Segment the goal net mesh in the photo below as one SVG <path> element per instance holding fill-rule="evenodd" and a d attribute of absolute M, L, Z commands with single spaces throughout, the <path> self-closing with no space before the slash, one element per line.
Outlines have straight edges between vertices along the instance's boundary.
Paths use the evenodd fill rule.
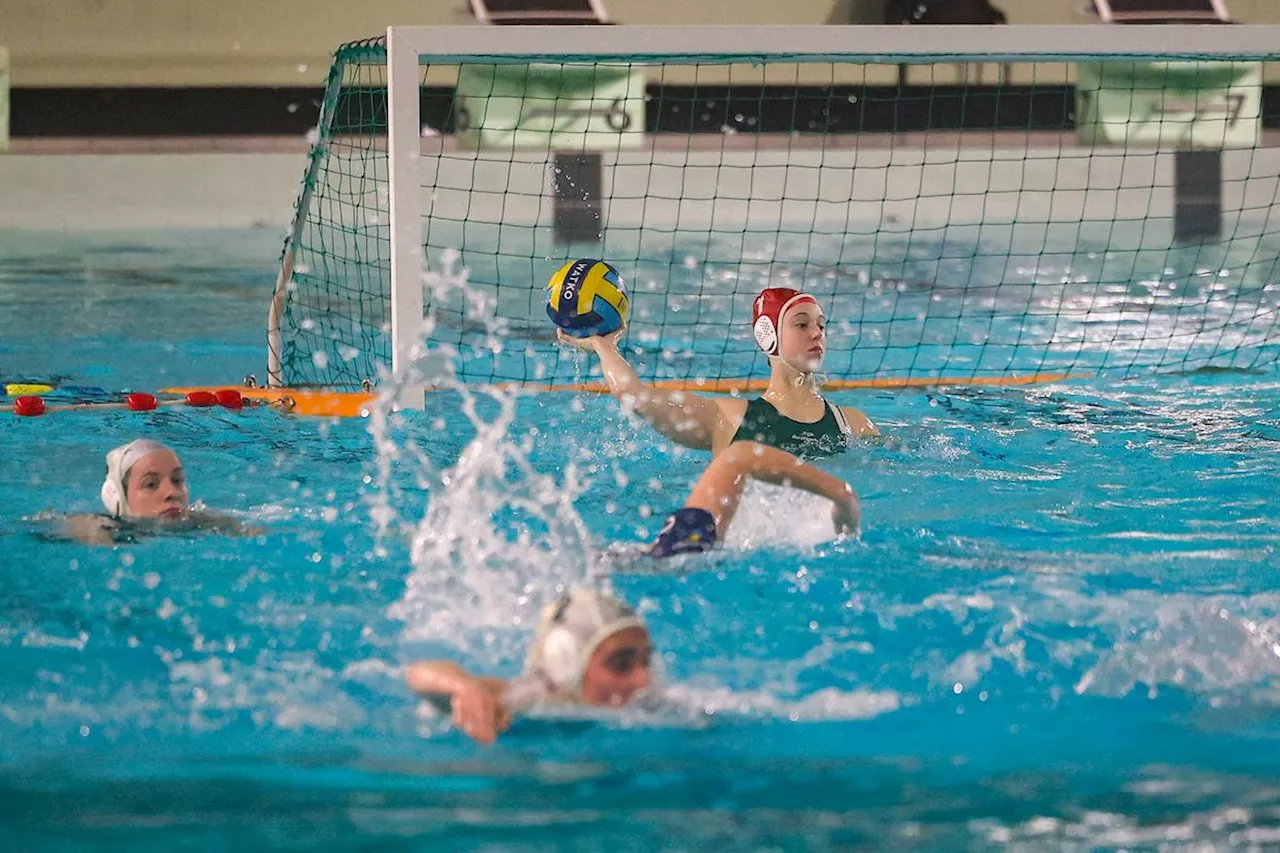
<path fill-rule="evenodd" d="M 556 343 L 545 309 L 545 284 L 554 270 L 573 257 L 603 257 L 624 275 L 634 303 L 624 349 L 645 379 L 703 387 L 768 376 L 750 329 L 751 301 L 764 286 L 790 286 L 816 294 L 828 317 L 827 381 L 852 385 L 946 382 L 997 382 L 1208 367 L 1254 369 L 1277 362 L 1280 154 L 1261 92 L 1278 66 L 1223 58 L 1101 56 L 1078 62 L 957 63 L 941 58 L 892 64 L 782 60 L 748 64 L 708 60 L 520 65 L 481 55 L 470 64 L 421 64 L 421 196 L 424 300 L 433 320 L 430 345 L 456 349 L 456 373 L 465 381 L 557 385 L 591 380 L 593 368 Z M 282 382 L 354 390 L 390 363 L 390 246 L 386 51 L 382 40 L 346 44 L 337 53 L 285 257 L 288 283 L 280 319 Z M 1187 240 L 1177 206 L 1221 225 L 1216 238 Z M 503 321 L 496 346 L 486 314 Z"/>

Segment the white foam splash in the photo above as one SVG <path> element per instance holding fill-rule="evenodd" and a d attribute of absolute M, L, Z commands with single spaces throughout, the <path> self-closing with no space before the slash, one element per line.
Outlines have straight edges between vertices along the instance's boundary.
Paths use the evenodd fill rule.
<path fill-rule="evenodd" d="M 561 479 L 534 470 L 523 450 L 506 437 L 515 413 L 515 398 L 494 392 L 501 413 L 488 423 L 477 414 L 474 395 L 464 393 L 462 410 L 478 432 L 453 466 L 441 473 L 424 516 L 414 526 L 410 541 L 414 571 L 408 579 L 404 598 L 393 608 L 392 615 L 407 621 L 406 639 L 461 641 L 458 629 L 465 625 L 470 633 L 482 628 L 530 628 L 542 602 L 550 598 L 558 587 L 587 577 L 594 557 L 587 530 L 572 503 L 580 489 L 573 463 L 566 465 Z"/>
<path fill-rule="evenodd" d="M 410 544 L 412 566 L 403 598 L 390 608 L 390 616 L 406 622 L 405 641 L 442 643 L 467 653 L 495 649 L 512 651 L 534 622 L 539 609 L 560 587 L 587 577 L 594 557 L 586 528 L 572 503 L 582 488 L 572 462 L 555 475 L 537 471 L 528 460 L 528 450 L 508 437 L 520 396 L 513 390 L 474 390 L 456 378 L 457 348 L 431 340 L 436 321 L 429 310 L 420 330 L 418 358 L 398 375 L 382 377 L 382 392 L 368 420 L 377 455 L 376 495 L 370 508 L 379 539 L 403 535 Z M 477 433 L 452 466 L 439 471 L 415 438 L 423 431 L 407 429 L 411 420 L 393 411 L 398 389 L 417 382 L 457 398 L 459 411 Z M 464 323 L 484 326 L 486 348 L 497 355 L 502 350 L 507 324 L 496 316 L 492 297 L 467 285 L 469 273 L 455 251 L 442 255 L 440 271 L 424 270 L 423 283 L 427 304 L 457 305 L 461 296 Z M 426 509 L 418 518 L 407 514 L 406 490 L 399 484 L 401 472 L 410 471 L 416 487 L 429 493 Z M 488 421 L 479 410 L 482 396 L 497 404 L 498 414 Z"/>
<path fill-rule="evenodd" d="M 708 715 L 726 715 L 751 718 L 771 718 L 802 722 L 853 720 L 865 720 L 898 710 L 903 700 L 896 691 L 860 689 L 845 691 L 834 688 L 822 689 L 803 697 L 783 698 L 767 691 L 735 691 L 719 686 L 669 685 L 663 691 L 664 697 L 678 704 L 697 709 Z"/>
<path fill-rule="evenodd" d="M 1123 697 L 1143 684 L 1151 694 L 1163 686 L 1212 693 L 1255 685 L 1280 686 L 1280 618 L 1256 619 L 1246 614 L 1253 608 L 1244 601 L 1225 598 L 1207 600 L 1196 597 L 1136 595 L 1114 603 L 1112 614 L 1123 628 L 1109 651 L 1103 653 L 1075 684 L 1074 692 Z"/>
<path fill-rule="evenodd" d="M 1179 690 L 1201 696 L 1213 703 L 1242 700 L 1280 705 L 1280 597 L 1273 594 L 1237 595 L 1205 595 L 1144 590 L 1099 591 L 1086 580 L 1058 575 L 1029 578 L 1025 584 L 998 582 L 969 594 L 938 593 L 915 604 L 898 604 L 879 609 L 878 618 L 887 630 L 902 630 L 920 617 L 944 615 L 964 629 L 974 647 L 938 649 L 926 671 L 935 687 L 979 688 L 997 665 L 1027 679 L 1043 680 L 1048 668 L 1054 676 L 1045 682 L 1079 694 L 1117 698 L 1141 690 L 1154 697 L 1164 690 Z M 1057 637 L 1060 625 L 1070 629 L 1066 636 Z"/>
<path fill-rule="evenodd" d="M 835 537 L 831 502 L 821 497 L 781 486 L 752 482 L 745 489 L 737 512 L 724 540 L 726 547 L 743 550 L 772 547 L 812 548 L 830 541 Z"/>

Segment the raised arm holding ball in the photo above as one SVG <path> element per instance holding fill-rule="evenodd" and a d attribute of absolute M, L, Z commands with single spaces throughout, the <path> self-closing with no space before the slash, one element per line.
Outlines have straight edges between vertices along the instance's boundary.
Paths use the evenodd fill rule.
<path fill-rule="evenodd" d="M 826 348 L 825 315 L 814 296 L 786 288 L 766 288 L 753 302 L 753 329 L 755 340 L 769 358 L 772 373 L 765 394 L 753 400 L 664 389 L 643 381 L 619 351 L 618 342 L 624 332 L 629 307 L 620 275 L 604 262 L 584 259 L 563 267 L 551 281 L 548 313 L 560 328 L 560 341 L 597 354 L 612 395 L 665 436 L 691 449 L 719 452 L 735 441 L 755 441 L 807 458 L 834 454 L 846 449 L 850 438 L 878 436 L 878 430 L 862 411 L 829 403 L 819 392 L 815 374 L 821 367 Z"/>

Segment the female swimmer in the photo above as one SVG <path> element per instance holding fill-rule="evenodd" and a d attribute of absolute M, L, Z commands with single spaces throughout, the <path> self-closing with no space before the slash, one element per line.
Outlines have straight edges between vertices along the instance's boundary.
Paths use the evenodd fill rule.
<path fill-rule="evenodd" d="M 823 456 L 844 450 L 851 438 L 877 436 L 878 430 L 861 410 L 833 405 L 820 394 L 814 374 L 820 369 L 826 351 L 826 317 L 814 296 L 787 288 L 767 288 L 753 302 L 753 334 L 758 345 L 769 358 L 771 373 L 768 388 L 761 397 L 749 401 L 739 398 L 666 390 L 644 383 L 619 351 L 618 341 L 625 329 L 609 335 L 578 339 L 559 333 L 560 341 L 598 354 L 605 378 L 614 396 L 671 440 L 690 448 L 718 453 L 735 441 L 746 440 L 761 442 L 803 457 Z"/>
<path fill-rule="evenodd" d="M 491 743 L 510 726 L 513 714 L 547 704 L 618 707 L 630 704 L 650 688 L 652 651 L 647 630 L 635 613 L 616 600 L 598 592 L 574 588 L 544 610 L 522 674 L 511 681 L 474 675 L 451 661 L 414 662 L 406 670 L 407 683 L 416 693 L 451 710 L 455 724 L 476 741 Z M 659 558 L 709 550 L 731 523 L 747 478 L 794 487 L 829 498 L 833 505 L 833 521 L 838 534 L 856 533 L 860 519 L 859 500 L 850 485 L 805 463 L 789 453 L 754 442 L 737 442 L 713 459 L 684 504 L 669 519 L 647 554 Z"/>
<path fill-rule="evenodd" d="M 148 439 L 138 439 L 109 452 L 106 457 L 106 475 L 100 493 L 107 515 L 75 515 L 65 521 L 67 535 L 90 544 L 113 544 L 123 536 L 127 540 L 131 532 L 150 531 L 163 527 L 211 529 L 235 532 L 247 532 L 239 522 L 229 517 L 190 507 L 187 481 L 181 461 L 175 451 L 163 443 Z"/>
<path fill-rule="evenodd" d="M 570 589 L 563 597 L 545 607 L 522 674 L 511 681 L 474 675 L 451 661 L 422 661 L 408 665 L 406 672 L 407 683 L 418 694 L 451 710 L 455 725 L 479 743 L 491 743 L 510 726 L 512 715 L 538 706 L 573 705 L 617 708 L 627 705 L 650 688 L 652 650 L 647 629 L 635 613 L 616 599 L 592 590 Z"/>

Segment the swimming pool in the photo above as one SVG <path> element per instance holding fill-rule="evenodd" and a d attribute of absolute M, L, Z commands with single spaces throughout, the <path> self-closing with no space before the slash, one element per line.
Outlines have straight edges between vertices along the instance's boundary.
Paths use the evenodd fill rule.
<path fill-rule="evenodd" d="M 1280 378 L 1271 367 L 1003 389 L 880 391 L 837 396 L 867 411 L 890 437 L 831 463 L 865 498 L 862 541 L 826 544 L 824 521 L 806 501 L 760 490 L 746 503 L 730 548 L 664 576 L 621 569 L 612 583 L 650 619 L 673 706 L 667 713 L 521 722 L 495 749 L 481 750 L 415 706 L 397 669 L 414 656 L 447 652 L 494 671 L 513 673 L 538 599 L 563 577 L 603 568 L 593 555 L 612 541 L 642 542 L 690 487 L 702 461 L 624 421 L 607 398 L 436 394 L 424 413 L 330 422 L 268 412 L 63 413 L 0 422 L 0 646 L 0 838 L 14 851 L 155 850 L 744 849 L 892 849 L 1264 847 L 1280 842 L 1280 596 L 1275 592 Z M 225 382 L 262 371 L 262 332 L 278 235 L 257 232 L 5 237 L 0 249 L 0 355 L 7 374 L 114 388 Z M 104 451 L 142 432 L 172 443 L 185 457 L 195 497 L 263 524 L 262 537 L 168 536 L 109 550 L 49 540 L 44 512 L 95 511 Z M 519 523 L 545 533 L 529 542 L 510 541 Z"/>

